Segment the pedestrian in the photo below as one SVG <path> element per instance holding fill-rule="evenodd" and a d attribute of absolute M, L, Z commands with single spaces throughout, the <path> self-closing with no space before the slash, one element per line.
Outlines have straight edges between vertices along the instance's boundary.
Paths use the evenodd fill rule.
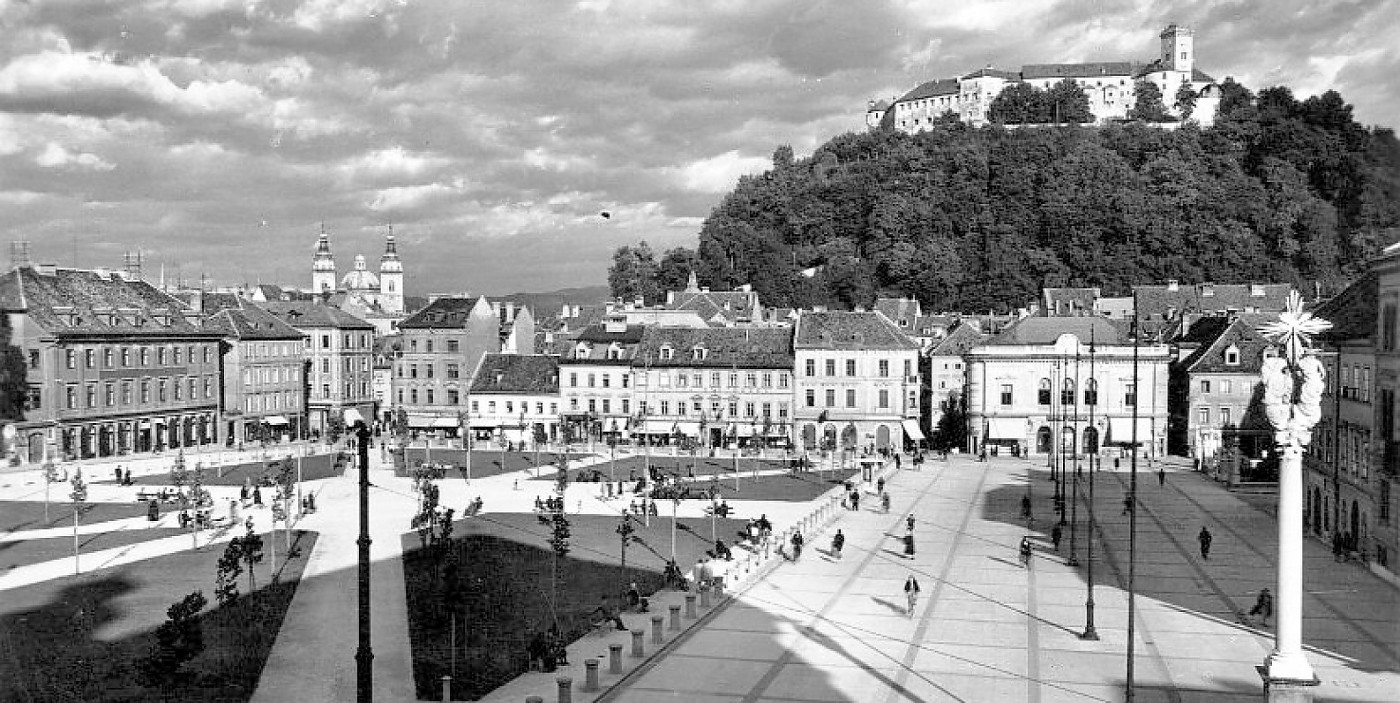
<path fill-rule="evenodd" d="M 889 494 L 886 492 L 881 494 L 881 503 L 883 512 L 887 514 L 890 512 L 891 503 L 891 499 Z"/>
<path fill-rule="evenodd" d="M 916 606 L 920 591 L 920 587 L 918 582 L 912 574 L 908 576 L 904 585 L 904 589 L 907 601 L 907 615 L 912 618 Z"/>
<path fill-rule="evenodd" d="M 1264 626 L 1268 627 L 1268 621 L 1273 612 L 1273 598 L 1268 588 L 1263 588 L 1259 593 L 1255 604 L 1249 612 L 1250 616 L 1261 615 L 1261 622 Z"/>
<path fill-rule="evenodd" d="M 1157 473 L 1158 478 L 1159 482 L 1159 487 L 1165 487 L 1165 465 L 1159 465 Z"/>
<path fill-rule="evenodd" d="M 851 495 L 852 510 L 859 511 L 859 505 L 860 495 L 859 490 L 854 490 Z"/>
<path fill-rule="evenodd" d="M 895 467 L 897 471 L 901 469 L 901 458 L 899 454 L 895 454 L 894 459 Z"/>
<path fill-rule="evenodd" d="M 1134 507 L 1134 497 L 1130 494 L 1124 496 L 1122 510 L 1119 516 L 1127 515 L 1133 511 Z"/>
<path fill-rule="evenodd" d="M 795 562 L 800 558 L 802 547 L 805 541 L 800 531 L 794 530 L 793 534 L 790 540 L 793 548 L 793 553 L 792 560 Z"/>
<path fill-rule="evenodd" d="M 616 631 L 627 631 L 628 629 L 621 619 L 617 610 L 612 604 L 607 594 L 600 597 L 600 605 L 591 612 L 594 614 L 599 614 L 604 621 L 610 621 L 614 624 Z"/>
<path fill-rule="evenodd" d="M 262 506 L 263 504 L 260 486 L 255 486 L 253 490 L 253 496 L 254 506 Z"/>
<path fill-rule="evenodd" d="M 122 482 L 122 469 L 121 465 L 117 465 L 115 469 L 115 481 L 119 486 Z"/>
<path fill-rule="evenodd" d="M 1203 560 L 1208 560 L 1213 536 L 1204 525 L 1198 535 L 1198 539 L 1200 547 L 1200 553 Z"/>
<path fill-rule="evenodd" d="M 238 502 L 233 499 L 229 499 L 229 516 L 230 524 L 236 524 L 239 518 Z"/>
<path fill-rule="evenodd" d="M 240 502 L 246 506 L 249 498 L 250 493 L 248 485 L 244 484 L 240 489 Z"/>
<path fill-rule="evenodd" d="M 909 514 L 906 519 L 906 527 L 907 533 L 912 535 L 915 527 L 915 519 L 913 515 Z"/>
<path fill-rule="evenodd" d="M 1025 536 L 1021 541 L 1019 548 L 1020 559 L 1024 567 L 1029 568 L 1029 563 L 1033 552 L 1029 537 L 1030 536 Z"/>
<path fill-rule="evenodd" d="M 1031 500 L 1029 495 L 1024 495 L 1021 500 L 1021 518 L 1025 520 L 1029 523 L 1032 518 L 1032 509 Z"/>
<path fill-rule="evenodd" d="M 1052 527 L 1051 537 L 1054 550 L 1058 553 L 1060 548 L 1060 544 L 1063 536 L 1063 531 L 1060 525 L 1057 523 Z"/>
<path fill-rule="evenodd" d="M 903 538 L 904 544 L 904 554 L 912 559 L 915 554 L 914 536 L 911 529 Z"/>
<path fill-rule="evenodd" d="M 877 481 L 877 493 L 884 493 L 885 483 L 885 478 L 881 477 Z"/>
<path fill-rule="evenodd" d="M 840 559 L 842 555 L 842 551 L 845 541 L 845 537 L 842 530 L 838 529 L 836 533 L 833 537 L 831 547 L 833 556 L 838 559 Z"/>

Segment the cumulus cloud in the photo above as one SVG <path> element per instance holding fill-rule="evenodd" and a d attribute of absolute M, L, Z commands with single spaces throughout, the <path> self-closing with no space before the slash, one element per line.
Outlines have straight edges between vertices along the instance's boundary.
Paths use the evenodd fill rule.
<path fill-rule="evenodd" d="M 732 189 L 740 176 L 762 172 L 771 167 L 771 161 L 765 158 L 749 157 L 742 157 L 736 149 L 712 157 L 696 161 L 679 168 L 676 173 L 681 185 L 686 189 L 706 193 L 721 193 Z"/>
<path fill-rule="evenodd" d="M 47 168 L 70 167 L 100 171 L 107 171 L 115 168 L 115 164 L 109 163 L 93 153 L 74 153 L 69 151 L 60 144 L 50 142 L 40 154 L 34 160 L 39 165 Z"/>

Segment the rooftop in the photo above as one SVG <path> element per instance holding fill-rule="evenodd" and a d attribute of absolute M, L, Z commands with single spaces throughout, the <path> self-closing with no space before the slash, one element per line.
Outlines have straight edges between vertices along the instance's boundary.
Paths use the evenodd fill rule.
<path fill-rule="evenodd" d="M 557 357 L 545 355 L 523 355 L 488 353 L 483 356 L 470 388 L 472 393 L 558 394 L 559 390 L 559 361 Z"/>
<path fill-rule="evenodd" d="M 355 316 L 336 307 L 315 301 L 280 301 L 263 303 L 262 307 L 297 329 L 316 328 L 358 329 L 373 330 L 373 325 Z"/>
<path fill-rule="evenodd" d="M 192 309 L 144 281 L 127 279 L 122 273 L 102 271 L 58 268 L 40 273 L 38 269 L 25 266 L 0 276 L 0 296 L 6 309 L 25 310 L 30 318 L 48 333 L 58 335 L 118 334 L 126 336 L 145 336 L 160 337 L 217 334 L 204 328 Z"/>
<path fill-rule="evenodd" d="M 817 312 L 803 311 L 798 318 L 794 340 L 794 349 L 833 349 L 866 350 L 885 349 L 894 350 L 919 348 L 917 344 L 884 315 L 878 312 Z"/>
<path fill-rule="evenodd" d="M 1017 321 L 991 339 L 987 340 L 987 344 L 1012 345 L 1034 345 L 1053 344 L 1061 335 L 1072 334 L 1083 342 L 1095 341 L 1100 344 L 1115 344 L 1130 338 L 1116 321 L 1096 316 L 1068 317 L 1041 317 L 1031 316 Z"/>
<path fill-rule="evenodd" d="M 663 328 L 650 327 L 645 329 L 635 357 L 651 366 L 719 367 L 730 368 L 791 368 L 793 363 L 791 330 L 784 328 Z M 661 351 L 667 348 L 671 350 L 669 360 Z"/>

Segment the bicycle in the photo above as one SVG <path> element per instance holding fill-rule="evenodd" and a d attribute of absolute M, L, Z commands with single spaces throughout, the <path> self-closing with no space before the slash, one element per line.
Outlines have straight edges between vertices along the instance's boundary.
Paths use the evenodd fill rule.
<path fill-rule="evenodd" d="M 1019 550 L 1019 559 L 1023 567 L 1029 568 L 1032 555 L 1032 548 L 1028 538 L 1023 538 Z"/>

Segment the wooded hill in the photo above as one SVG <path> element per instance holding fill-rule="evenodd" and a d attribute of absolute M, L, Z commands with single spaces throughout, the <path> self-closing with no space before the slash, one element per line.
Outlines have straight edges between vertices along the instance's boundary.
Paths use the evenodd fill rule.
<path fill-rule="evenodd" d="M 1298 102 L 1287 88 L 1268 88 L 1256 96 L 1227 78 L 1217 125 L 1203 129 L 1189 122 L 1174 130 L 1144 124 L 972 129 L 953 120 L 914 136 L 884 130 L 840 135 L 799 160 L 787 146 L 777 148 L 770 171 L 743 179 L 703 223 L 697 250 L 672 249 L 658 262 L 644 245 L 619 249 L 608 279 L 614 295 L 655 301 L 695 267 L 701 284 L 718 290 L 751 283 L 768 306 L 869 305 L 877 294 L 911 294 L 932 310 L 1004 310 L 1035 298 L 1042 286 L 1100 286 L 1107 295 L 1126 293 L 1133 284 L 1155 282 L 1291 282 L 1311 292 L 1314 280 L 1335 291 L 1382 247 L 1400 238 L 1400 145 L 1391 129 L 1362 127 L 1335 91 Z"/>

